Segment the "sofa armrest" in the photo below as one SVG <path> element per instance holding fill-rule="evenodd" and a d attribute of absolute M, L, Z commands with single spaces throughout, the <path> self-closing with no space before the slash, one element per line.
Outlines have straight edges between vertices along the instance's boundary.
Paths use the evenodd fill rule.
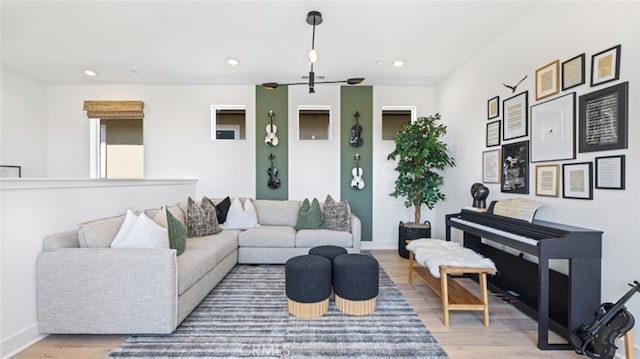
<path fill-rule="evenodd" d="M 43 240 L 43 251 L 50 251 L 59 249 L 64 248 L 79 248 L 78 231 L 68 231 L 64 232 L 46 236 Z"/>
<path fill-rule="evenodd" d="M 361 222 L 359 218 L 352 213 L 351 216 L 351 231 L 353 238 L 353 244 L 354 252 L 356 253 L 360 253 L 361 249 Z"/>
<path fill-rule="evenodd" d="M 37 262 L 36 277 L 39 332 L 44 333 L 75 333 L 98 334 L 151 333 L 158 334 L 171 333 L 177 327 L 177 263 L 175 250 L 165 249 L 144 249 L 78 248 L 68 248 L 40 253 Z"/>

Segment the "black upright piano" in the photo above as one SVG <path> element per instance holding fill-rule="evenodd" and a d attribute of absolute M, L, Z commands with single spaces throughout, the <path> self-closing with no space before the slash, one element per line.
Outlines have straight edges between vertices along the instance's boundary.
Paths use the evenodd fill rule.
<path fill-rule="evenodd" d="M 517 308 L 538 321 L 538 347 L 543 350 L 552 349 L 573 349 L 572 330 L 584 323 L 589 323 L 593 320 L 595 311 L 600 304 L 601 278 L 602 232 L 594 230 L 534 219 L 531 223 L 527 221 L 496 215 L 489 212 L 483 213 L 464 209 L 457 213 L 446 215 L 446 241 L 451 240 L 451 228 L 462 229 L 465 246 L 493 260 L 498 270 L 497 274 L 489 278 L 489 287 L 492 291 L 510 296 Z M 549 259 L 568 259 L 568 275 L 549 268 Z M 552 330 L 568 341 L 566 343 L 549 343 L 549 330 Z M 511 250 L 502 250 L 500 245 L 508 246 Z M 524 254 L 537 257 L 532 258 Z"/>

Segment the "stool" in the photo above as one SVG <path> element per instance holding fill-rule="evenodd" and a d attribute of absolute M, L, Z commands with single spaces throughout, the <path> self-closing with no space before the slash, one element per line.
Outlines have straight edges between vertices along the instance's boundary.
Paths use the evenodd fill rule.
<path fill-rule="evenodd" d="M 320 317 L 328 311 L 329 305 L 329 297 L 331 293 L 332 269 L 332 265 L 330 261 L 324 257 L 313 255 L 301 255 L 288 260 L 285 265 L 285 287 L 288 300 L 288 307 L 289 313 L 297 317 L 306 318 L 313 318 Z"/>
<path fill-rule="evenodd" d="M 366 315 L 375 311 L 376 305 L 376 300 L 379 290 L 379 265 L 376 259 L 370 256 L 361 254 L 343 254 L 334 258 L 333 263 L 333 283 L 335 294 L 335 300 L 337 309 L 346 314 L 355 315 Z"/>
<path fill-rule="evenodd" d="M 346 254 L 348 253 L 346 249 L 342 247 L 330 245 L 325 245 L 321 246 L 317 246 L 310 249 L 308 253 L 310 255 L 316 255 L 324 257 L 331 261 L 339 255 Z"/>

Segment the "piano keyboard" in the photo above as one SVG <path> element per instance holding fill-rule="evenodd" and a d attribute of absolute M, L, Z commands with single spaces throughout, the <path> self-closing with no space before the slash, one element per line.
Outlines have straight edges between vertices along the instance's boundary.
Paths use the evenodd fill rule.
<path fill-rule="evenodd" d="M 538 241 L 534 239 L 526 237 L 516 234 L 498 229 L 480 224 L 451 216 L 450 220 L 456 222 L 480 229 L 489 232 L 505 237 L 527 244 L 533 246 L 538 246 Z"/>

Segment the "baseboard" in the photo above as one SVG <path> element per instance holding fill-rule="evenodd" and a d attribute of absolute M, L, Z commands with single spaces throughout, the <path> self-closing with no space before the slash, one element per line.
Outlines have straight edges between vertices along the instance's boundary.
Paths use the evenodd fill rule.
<path fill-rule="evenodd" d="M 362 241 L 361 244 L 361 249 L 371 250 L 372 249 L 396 249 L 397 251 L 397 242 L 395 241 L 377 242 L 379 241 Z"/>
<path fill-rule="evenodd" d="M 38 331 L 37 324 L 33 324 L 5 338 L 3 338 L 0 346 L 1 350 L 0 354 L 0 358 L 7 359 L 15 355 L 46 337 L 46 335 L 41 335 Z"/>

